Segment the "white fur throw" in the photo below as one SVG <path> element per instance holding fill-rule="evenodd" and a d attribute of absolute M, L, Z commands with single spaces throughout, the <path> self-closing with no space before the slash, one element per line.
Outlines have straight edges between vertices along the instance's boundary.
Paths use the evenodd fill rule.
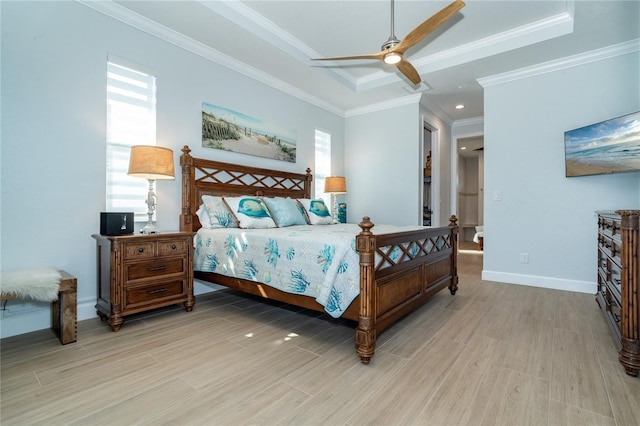
<path fill-rule="evenodd" d="M 19 269 L 7 271 L 0 271 L 0 295 L 4 297 L 10 295 L 19 298 L 29 298 L 46 302 L 57 300 L 61 276 L 58 270 L 51 268 L 35 268 L 31 269 Z"/>

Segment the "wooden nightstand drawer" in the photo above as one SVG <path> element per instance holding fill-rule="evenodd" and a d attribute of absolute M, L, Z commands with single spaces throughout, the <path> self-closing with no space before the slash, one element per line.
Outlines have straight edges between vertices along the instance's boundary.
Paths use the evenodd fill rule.
<path fill-rule="evenodd" d="M 158 256 L 182 255 L 186 254 L 190 248 L 187 241 L 181 240 L 175 241 L 160 241 L 158 244 Z"/>
<path fill-rule="evenodd" d="M 178 279 L 173 281 L 167 281 L 160 283 L 141 286 L 129 286 L 125 288 L 125 308 L 129 309 L 148 304 L 154 304 L 173 297 L 181 297 L 186 291 L 185 280 Z"/>
<path fill-rule="evenodd" d="M 140 262 L 126 265 L 126 272 L 125 281 L 153 278 L 171 274 L 180 274 L 185 272 L 184 258 L 175 258 L 173 259 L 163 259 Z"/>
<path fill-rule="evenodd" d="M 155 256 L 155 242 L 136 242 L 134 243 L 130 243 L 124 244 L 124 256 L 125 260 L 128 260 L 144 258 L 150 258 Z"/>

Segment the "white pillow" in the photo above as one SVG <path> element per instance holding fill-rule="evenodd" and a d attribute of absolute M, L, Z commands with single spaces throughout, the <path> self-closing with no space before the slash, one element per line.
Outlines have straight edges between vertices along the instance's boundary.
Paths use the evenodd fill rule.
<path fill-rule="evenodd" d="M 196 212 L 196 215 L 198 218 L 202 227 L 205 228 L 211 228 L 211 223 L 209 215 L 207 210 L 204 205 L 205 204 L 201 204 Z"/>
<path fill-rule="evenodd" d="M 206 211 L 209 217 L 209 226 L 205 226 L 202 218 L 198 215 L 203 226 L 209 228 L 239 228 L 234 216 L 227 205 L 220 196 L 203 195 L 202 198 Z"/>
<path fill-rule="evenodd" d="M 310 225 L 325 225 L 333 223 L 333 219 L 329 210 L 322 199 L 298 199 L 297 201 L 303 206 L 307 215 Z"/>
<path fill-rule="evenodd" d="M 276 225 L 263 201 L 257 197 L 242 196 L 240 197 L 224 197 L 223 199 L 229 208 L 239 224 L 239 228 L 275 228 Z"/>

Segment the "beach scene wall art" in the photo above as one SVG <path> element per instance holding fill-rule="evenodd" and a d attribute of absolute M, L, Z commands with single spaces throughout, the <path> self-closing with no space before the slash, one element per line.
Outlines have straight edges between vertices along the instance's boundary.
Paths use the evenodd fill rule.
<path fill-rule="evenodd" d="M 204 147 L 263 157 L 295 163 L 296 159 L 296 130 L 288 129 L 246 114 L 223 107 L 204 102 L 202 102 L 202 143 Z"/>
<path fill-rule="evenodd" d="M 625 172 L 636 171 L 640 170 L 640 111 L 630 114 L 565 132 L 565 160 L 567 177 Z"/>

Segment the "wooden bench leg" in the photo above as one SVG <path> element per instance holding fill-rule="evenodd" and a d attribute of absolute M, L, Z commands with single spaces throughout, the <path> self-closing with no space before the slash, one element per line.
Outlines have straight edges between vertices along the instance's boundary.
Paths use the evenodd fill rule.
<path fill-rule="evenodd" d="M 64 271 L 60 271 L 61 277 L 58 300 L 52 302 L 51 307 L 51 329 L 56 334 L 63 345 L 76 342 L 77 338 L 77 278 Z"/>

